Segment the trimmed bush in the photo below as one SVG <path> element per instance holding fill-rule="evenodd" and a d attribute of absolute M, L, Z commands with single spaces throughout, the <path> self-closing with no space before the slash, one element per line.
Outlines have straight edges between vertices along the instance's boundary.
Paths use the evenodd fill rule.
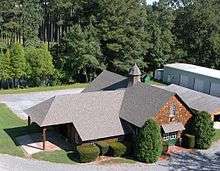
<path fill-rule="evenodd" d="M 195 146 L 195 136 L 194 135 L 186 134 L 185 133 L 183 140 L 184 146 L 188 148 L 194 148 Z"/>
<path fill-rule="evenodd" d="M 127 151 L 127 147 L 123 144 L 119 142 L 113 142 L 109 143 L 110 154 L 115 157 L 120 157 L 125 155 Z"/>
<path fill-rule="evenodd" d="M 99 156 L 100 152 L 99 148 L 95 145 L 94 144 L 91 144 L 87 145 L 83 145 L 77 146 L 77 150 L 79 157 L 80 162 L 84 163 L 86 162 L 90 162 L 96 160 L 97 157 Z"/>
<path fill-rule="evenodd" d="M 213 127 L 213 122 L 210 114 L 204 111 L 200 112 L 196 112 L 192 118 L 191 127 L 191 129 L 187 133 L 191 134 L 195 136 L 195 147 L 199 149 L 205 149 L 209 148 L 212 142 L 213 138 L 215 134 L 215 130 Z"/>
<path fill-rule="evenodd" d="M 167 152 L 169 147 L 169 143 L 167 141 L 163 141 L 162 146 L 163 146 L 162 153 L 164 156 Z"/>
<path fill-rule="evenodd" d="M 109 144 L 105 142 L 101 141 L 103 142 L 96 142 L 96 145 L 99 147 L 100 151 L 100 155 L 106 155 L 108 153 L 109 149 Z"/>
<path fill-rule="evenodd" d="M 159 125 L 152 119 L 148 119 L 150 120 L 147 120 L 143 127 L 140 130 L 137 136 L 137 138 L 135 144 L 135 155 L 136 159 L 142 162 L 152 163 L 156 162 L 161 155 L 162 151 L 162 139 Z"/>

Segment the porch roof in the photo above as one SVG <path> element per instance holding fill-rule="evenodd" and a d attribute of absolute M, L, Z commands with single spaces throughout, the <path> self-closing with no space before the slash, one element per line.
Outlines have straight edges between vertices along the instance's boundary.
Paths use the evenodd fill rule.
<path fill-rule="evenodd" d="M 167 124 L 163 124 L 162 127 L 165 133 L 169 133 L 174 132 L 185 130 L 185 129 L 184 125 L 180 122 L 174 122 Z"/>
<path fill-rule="evenodd" d="M 70 95 L 66 95 L 56 96 L 49 99 L 24 111 L 30 116 L 32 122 L 35 122 L 41 127 L 70 123 L 73 123 L 80 137 L 83 141 L 93 140 L 107 137 L 124 135 L 125 133 L 124 129 L 122 126 L 119 116 L 120 109 L 124 94 L 124 90 L 118 91 L 109 91 L 107 92 L 103 91 L 84 93 Z"/>

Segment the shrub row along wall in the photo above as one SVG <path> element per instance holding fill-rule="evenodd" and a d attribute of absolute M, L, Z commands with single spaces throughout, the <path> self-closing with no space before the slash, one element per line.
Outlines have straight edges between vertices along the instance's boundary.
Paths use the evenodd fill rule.
<path fill-rule="evenodd" d="M 129 143 L 114 142 L 110 142 L 108 143 L 103 141 L 101 142 L 97 142 L 94 144 L 86 144 L 78 146 L 77 145 L 77 150 L 79 157 L 79 161 L 84 163 L 87 162 L 91 162 L 95 160 L 100 155 L 107 155 L 117 157 L 125 156 L 125 155 L 129 154 L 131 146 L 132 145 L 128 145 Z"/>

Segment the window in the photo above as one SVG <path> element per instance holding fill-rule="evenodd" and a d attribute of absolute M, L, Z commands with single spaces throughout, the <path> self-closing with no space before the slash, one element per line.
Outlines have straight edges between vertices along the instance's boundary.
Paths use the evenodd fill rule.
<path fill-rule="evenodd" d="M 170 117 L 172 117 L 176 115 L 176 105 L 173 104 L 170 108 Z"/>
<path fill-rule="evenodd" d="M 169 140 L 169 133 L 165 133 L 167 134 L 164 134 L 163 138 L 165 141 Z"/>
<path fill-rule="evenodd" d="M 163 138 L 165 141 L 170 140 L 178 138 L 177 137 L 176 133 L 168 133 L 164 134 Z"/>
<path fill-rule="evenodd" d="M 176 139 L 177 135 L 176 137 L 176 133 L 172 133 L 170 136 L 170 139 Z"/>

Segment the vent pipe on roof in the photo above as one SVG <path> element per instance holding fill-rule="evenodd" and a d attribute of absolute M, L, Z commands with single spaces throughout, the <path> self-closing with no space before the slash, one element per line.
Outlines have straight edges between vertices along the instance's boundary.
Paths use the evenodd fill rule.
<path fill-rule="evenodd" d="M 132 86 L 136 84 L 137 82 L 141 82 L 141 72 L 139 68 L 136 63 L 135 64 L 129 71 L 129 81 L 128 86 Z"/>

